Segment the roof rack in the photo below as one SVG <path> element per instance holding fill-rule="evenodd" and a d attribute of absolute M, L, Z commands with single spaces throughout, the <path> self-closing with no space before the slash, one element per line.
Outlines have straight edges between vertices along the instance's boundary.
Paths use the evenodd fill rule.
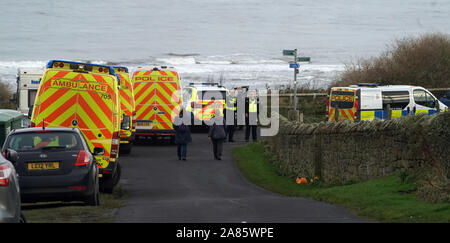
<path fill-rule="evenodd" d="M 357 86 L 362 87 L 377 87 L 380 85 L 377 83 L 357 83 Z"/>
<path fill-rule="evenodd" d="M 204 82 L 198 83 L 191 82 L 190 84 L 189 82 L 189 86 L 197 85 L 206 86 L 217 86 L 222 87 L 224 86 L 220 86 L 219 83 Z"/>

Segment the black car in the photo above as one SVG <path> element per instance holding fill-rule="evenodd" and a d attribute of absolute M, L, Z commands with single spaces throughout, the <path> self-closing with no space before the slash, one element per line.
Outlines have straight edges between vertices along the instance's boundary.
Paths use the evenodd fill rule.
<path fill-rule="evenodd" d="M 24 128 L 26 129 L 13 130 L 8 136 L 4 144 L 2 152 L 9 154 L 10 161 L 12 162 L 20 178 L 19 182 L 21 194 L 22 202 L 55 201 L 83 201 L 88 205 L 99 206 L 99 184 L 97 163 L 92 153 L 100 155 L 104 153 L 103 148 L 97 148 L 91 153 L 82 133 L 76 128 Z"/>

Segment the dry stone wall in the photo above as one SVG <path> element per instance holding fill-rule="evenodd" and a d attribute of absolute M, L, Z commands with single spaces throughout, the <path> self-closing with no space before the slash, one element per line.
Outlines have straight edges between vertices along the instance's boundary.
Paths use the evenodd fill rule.
<path fill-rule="evenodd" d="M 358 182 L 403 172 L 411 173 L 424 172 L 420 175 L 428 174 L 428 178 L 423 178 L 422 185 L 433 183 L 440 179 L 440 187 L 430 187 L 439 189 L 443 197 L 448 196 L 449 189 L 450 127 L 450 112 L 433 115 L 420 115 L 404 117 L 387 121 L 376 120 L 372 121 L 350 122 L 327 122 L 308 124 L 288 121 L 285 117 L 280 117 L 280 130 L 278 135 L 267 139 L 266 150 L 275 156 L 274 162 L 281 174 L 290 176 L 311 177 L 318 176 L 320 180 L 328 184 L 345 184 L 353 182 Z"/>

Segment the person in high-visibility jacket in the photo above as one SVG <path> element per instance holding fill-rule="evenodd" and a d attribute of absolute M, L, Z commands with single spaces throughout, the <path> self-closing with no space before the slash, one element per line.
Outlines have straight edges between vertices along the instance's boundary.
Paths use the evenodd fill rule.
<path fill-rule="evenodd" d="M 252 134 L 252 138 L 254 142 L 257 140 L 257 124 L 258 120 L 257 119 L 259 112 L 259 101 L 256 96 L 254 91 L 249 91 L 248 96 L 246 99 L 245 104 L 245 118 L 246 122 L 245 139 L 248 143 L 250 135 L 250 131 Z"/>
<path fill-rule="evenodd" d="M 227 133 L 228 141 L 231 142 L 235 142 L 233 138 L 236 122 L 237 101 L 237 98 L 235 94 L 235 90 L 230 90 L 226 100 L 225 107 L 226 111 L 225 114 L 227 129 Z"/>

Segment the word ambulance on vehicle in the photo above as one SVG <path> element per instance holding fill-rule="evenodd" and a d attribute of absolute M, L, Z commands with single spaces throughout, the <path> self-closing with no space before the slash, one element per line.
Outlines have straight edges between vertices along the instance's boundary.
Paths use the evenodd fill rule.
<path fill-rule="evenodd" d="M 183 106 L 187 111 L 191 113 L 191 124 L 195 126 L 196 125 L 211 125 L 207 122 L 213 118 L 214 118 L 216 109 L 220 109 L 221 116 L 224 116 L 224 109 L 226 101 L 227 91 L 225 87 L 221 86 L 217 83 L 191 83 L 183 89 Z"/>
<path fill-rule="evenodd" d="M 182 104 L 181 95 L 181 87 L 179 74 L 175 68 L 164 66 L 149 66 L 147 67 L 139 67 L 134 71 L 132 79 L 136 110 L 136 140 L 140 139 L 155 138 L 168 138 L 174 141 L 175 132 L 173 126 L 173 122 L 175 118 L 179 113 Z"/>
<path fill-rule="evenodd" d="M 119 78 L 112 67 L 101 65 L 77 62 L 50 60 L 39 87 L 31 117 L 31 127 L 58 127 L 79 128 L 86 140 L 92 152 L 96 146 L 104 149 L 104 154 L 95 156 L 99 169 L 100 187 L 103 191 L 111 192 L 120 178 L 120 166 L 118 158 L 119 146 L 120 119 L 119 84 Z"/>
<path fill-rule="evenodd" d="M 349 120 L 354 121 L 380 119 L 383 120 L 391 118 L 396 118 L 404 116 L 423 113 L 432 115 L 437 112 L 447 111 L 448 107 L 441 102 L 430 92 L 424 88 L 419 86 L 403 85 L 397 85 L 379 86 L 376 84 L 360 84 L 347 87 L 332 87 L 328 94 L 326 109 L 327 121 L 336 121 Z"/>
<path fill-rule="evenodd" d="M 24 69 L 22 68 L 18 70 L 17 79 L 17 91 L 14 97 L 14 101 L 16 99 L 17 109 L 23 113 L 25 118 L 26 117 L 23 121 L 27 123 L 22 125 L 22 127 L 29 127 L 29 119 L 28 115 L 29 111 L 29 107 L 33 105 L 34 103 L 37 92 L 42 76 L 44 73 L 44 69 Z"/>
<path fill-rule="evenodd" d="M 119 76 L 120 80 L 120 85 L 119 96 L 121 111 L 121 119 L 120 142 L 120 153 L 129 154 L 131 151 L 132 146 L 135 136 L 136 115 L 135 111 L 134 94 L 133 87 L 131 83 L 130 76 L 127 67 L 114 67 L 115 72 Z"/>

